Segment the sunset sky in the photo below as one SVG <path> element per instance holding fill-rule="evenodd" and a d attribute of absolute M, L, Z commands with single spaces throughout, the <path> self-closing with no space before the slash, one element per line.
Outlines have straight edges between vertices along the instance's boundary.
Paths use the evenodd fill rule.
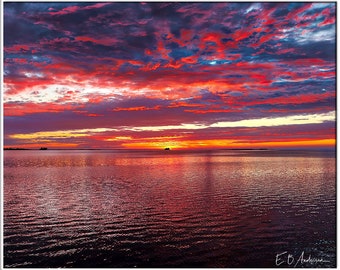
<path fill-rule="evenodd" d="M 43 146 L 50 148 L 124 148 L 139 149 L 143 148 L 162 149 L 167 146 L 174 149 L 193 148 L 266 148 L 335 147 L 335 102 L 336 94 L 335 59 L 336 47 L 335 26 L 336 3 L 277 3 L 259 2 L 243 3 L 165 2 L 161 3 L 147 2 L 143 3 L 85 2 L 72 3 L 58 2 L 4 2 L 3 6 L 4 14 L 4 60 L 3 81 L 4 147 L 39 148 Z"/>

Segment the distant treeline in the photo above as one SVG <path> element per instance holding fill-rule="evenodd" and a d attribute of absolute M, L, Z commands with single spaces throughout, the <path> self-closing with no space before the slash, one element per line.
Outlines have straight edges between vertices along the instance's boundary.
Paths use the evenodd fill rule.
<path fill-rule="evenodd" d="M 9 147 L 5 147 L 4 150 L 35 150 L 37 149 L 33 149 L 21 148 L 17 148 Z M 49 148 L 43 147 L 41 147 L 40 150 L 46 150 Z"/>

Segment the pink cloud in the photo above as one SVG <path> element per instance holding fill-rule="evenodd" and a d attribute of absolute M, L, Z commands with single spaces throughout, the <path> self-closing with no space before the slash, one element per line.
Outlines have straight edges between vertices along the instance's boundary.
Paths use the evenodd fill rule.
<path fill-rule="evenodd" d="M 56 16 L 61 15 L 63 15 L 76 12 L 77 11 L 81 9 L 79 6 L 68 6 L 70 7 L 63 8 L 63 9 L 59 11 L 53 11 L 48 13 L 53 16 L 58 15 Z"/>
<path fill-rule="evenodd" d="M 77 11 L 82 10 L 89 10 L 103 7 L 112 3 L 98 3 L 92 5 L 83 7 L 77 6 L 71 6 L 61 9 L 63 10 L 49 12 L 49 14 L 53 16 L 57 15 L 64 15 L 77 12 Z M 52 10 L 51 9 L 48 9 L 48 10 Z M 55 10 L 56 9 L 52 9 L 53 10 Z"/>
<path fill-rule="evenodd" d="M 96 3 L 96 4 L 88 6 L 86 6 L 82 9 L 87 10 L 101 8 L 105 6 L 112 4 L 110 3 Z"/>

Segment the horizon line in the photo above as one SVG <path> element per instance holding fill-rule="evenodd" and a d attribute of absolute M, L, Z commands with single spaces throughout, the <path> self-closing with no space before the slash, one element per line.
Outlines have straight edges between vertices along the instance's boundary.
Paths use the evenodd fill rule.
<path fill-rule="evenodd" d="M 311 147 L 307 148 L 302 147 L 298 148 L 180 148 L 182 149 L 176 148 L 170 148 L 169 151 L 295 151 L 299 150 L 308 151 L 332 151 L 336 152 L 336 147 L 323 147 L 315 148 Z M 166 148 L 161 148 L 157 149 L 153 148 L 143 148 L 145 149 L 137 148 L 81 148 L 48 148 L 44 149 L 38 148 L 32 148 L 10 147 L 4 147 L 2 151 L 38 151 L 59 150 L 63 151 L 72 150 L 91 150 L 89 151 L 98 150 L 104 150 L 127 151 L 165 151 Z"/>

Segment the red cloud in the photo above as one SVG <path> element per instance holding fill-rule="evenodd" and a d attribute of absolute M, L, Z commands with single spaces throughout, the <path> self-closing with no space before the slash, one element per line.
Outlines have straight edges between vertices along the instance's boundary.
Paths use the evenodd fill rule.
<path fill-rule="evenodd" d="M 331 92 L 324 92 L 326 93 L 316 94 L 307 94 L 295 96 L 280 97 L 272 98 L 264 100 L 253 100 L 245 102 L 243 102 L 243 105 L 250 105 L 250 106 L 262 104 L 304 104 L 316 102 L 326 99 L 330 97 L 334 97 L 335 99 L 335 93 Z"/>
<path fill-rule="evenodd" d="M 77 36 L 79 37 L 75 37 L 75 40 L 79 41 L 96 43 L 102 45 L 109 46 L 117 43 L 118 42 L 120 41 L 115 38 L 106 37 L 100 38 L 95 38 L 87 36 Z"/>
<path fill-rule="evenodd" d="M 158 106 L 150 107 L 142 106 L 126 108 L 116 108 L 111 111 L 117 112 L 120 111 L 137 111 L 154 110 L 158 110 L 162 107 L 160 105 L 156 105 Z"/>
<path fill-rule="evenodd" d="M 195 110 L 187 109 L 183 111 L 197 114 L 201 114 L 216 113 L 226 113 L 235 112 L 235 110 L 231 109 L 213 109 L 199 110 Z"/>
<path fill-rule="evenodd" d="M 196 56 L 189 56 L 187 57 L 181 58 L 181 60 L 183 63 L 192 64 L 196 64 L 198 60 L 198 57 Z"/>
<path fill-rule="evenodd" d="M 61 112 L 67 110 L 71 110 L 84 107 L 84 105 L 78 104 L 77 105 L 73 104 L 69 104 L 47 103 L 37 103 L 29 102 L 27 103 L 5 103 L 4 106 L 4 115 L 7 116 L 22 116 L 28 114 L 41 113 L 45 113 L 47 112 L 52 113 L 56 113 Z"/>
<path fill-rule="evenodd" d="M 4 51 L 8 53 L 18 53 L 22 51 L 28 51 L 30 50 L 30 46 L 29 45 L 21 44 L 16 44 L 9 47 L 4 47 Z"/>
<path fill-rule="evenodd" d="M 221 44 L 221 39 L 225 36 L 220 33 L 216 33 L 210 32 L 212 33 L 207 33 L 203 35 L 202 40 L 204 42 L 214 42 L 218 45 Z"/>
<path fill-rule="evenodd" d="M 205 105 L 203 104 L 197 104 L 182 102 L 175 102 L 171 103 L 168 107 L 169 108 L 186 107 L 205 107 Z"/>
<path fill-rule="evenodd" d="M 335 16 L 330 17 L 326 18 L 325 17 L 324 21 L 323 21 L 318 24 L 318 28 L 319 27 L 331 24 L 335 24 Z"/>

